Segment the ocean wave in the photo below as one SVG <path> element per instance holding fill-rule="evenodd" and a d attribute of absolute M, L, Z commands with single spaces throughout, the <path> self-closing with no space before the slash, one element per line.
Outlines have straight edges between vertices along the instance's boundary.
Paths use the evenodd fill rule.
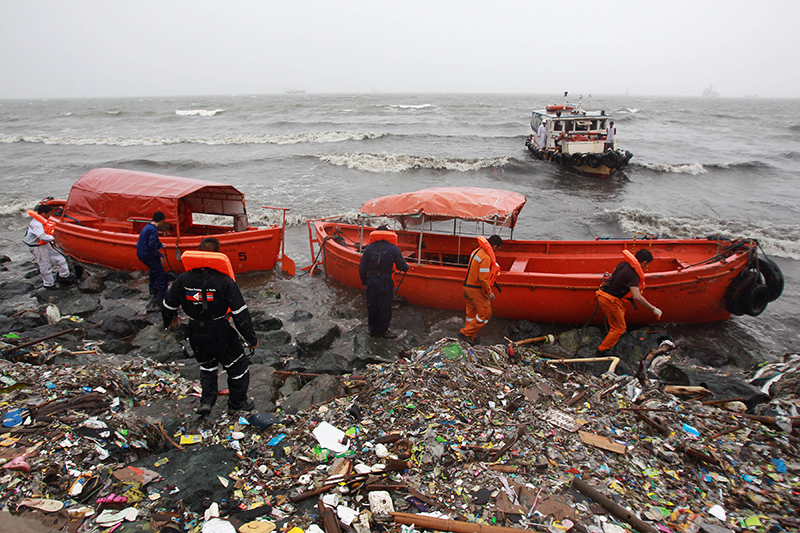
<path fill-rule="evenodd" d="M 395 109 L 420 109 L 433 108 L 437 106 L 431 104 L 421 104 L 417 105 L 403 104 L 381 104 L 376 107 L 385 107 Z"/>
<path fill-rule="evenodd" d="M 0 216 L 11 216 L 21 214 L 25 214 L 27 210 L 33 209 L 37 203 L 36 201 L 25 200 L 18 198 L 2 198 L 0 201 Z"/>
<path fill-rule="evenodd" d="M 134 138 L 116 137 L 95 137 L 79 138 L 55 136 L 0 136 L 0 143 L 9 144 L 19 142 L 37 143 L 51 145 L 95 145 L 118 146 L 149 146 L 183 144 L 224 145 L 271 144 L 281 145 L 311 143 L 335 143 L 356 140 L 376 139 L 388 135 L 387 133 L 329 131 L 331 132 L 314 132 L 283 134 L 246 135 L 223 137 L 175 137 L 171 138 L 157 137 L 138 137 Z"/>
<path fill-rule="evenodd" d="M 176 110 L 174 114 L 181 116 L 200 116 L 204 117 L 215 116 L 216 114 L 225 112 L 227 110 L 223 109 L 208 110 L 200 109 L 193 109 L 191 110 Z"/>
<path fill-rule="evenodd" d="M 697 163 L 673 165 L 662 163 L 633 162 L 632 165 L 637 165 L 652 170 L 660 172 L 681 173 L 696 175 L 707 173 L 707 171 L 702 164 Z"/>
<path fill-rule="evenodd" d="M 322 161 L 338 166 L 344 166 L 353 169 L 376 173 L 397 172 L 420 169 L 449 170 L 453 171 L 468 172 L 490 167 L 502 166 L 508 163 L 509 157 L 473 159 L 459 159 L 430 156 L 416 156 L 404 154 L 379 154 L 345 153 L 343 154 L 331 154 L 319 156 Z"/>
<path fill-rule="evenodd" d="M 748 238 L 757 240 L 766 254 L 772 256 L 783 257 L 797 260 L 800 259 L 800 226 L 781 225 L 764 222 L 755 222 L 731 219 L 713 218 L 663 217 L 636 208 L 623 207 L 606 212 L 617 219 L 619 226 L 626 232 L 632 234 L 639 232 L 663 238 L 704 238 L 712 235 L 730 239 Z"/>
<path fill-rule="evenodd" d="M 795 124 L 797 125 L 792 125 L 788 127 L 789 131 L 793 132 L 800 133 L 800 124 Z"/>

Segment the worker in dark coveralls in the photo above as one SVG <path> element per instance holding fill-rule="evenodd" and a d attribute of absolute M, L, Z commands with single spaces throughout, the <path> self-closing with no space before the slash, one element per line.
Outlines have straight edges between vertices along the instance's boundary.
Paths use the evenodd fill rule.
<path fill-rule="evenodd" d="M 359 266 L 359 273 L 361 282 L 366 288 L 366 293 L 368 316 L 368 327 L 371 336 L 391 339 L 398 336 L 389 329 L 392 316 L 392 302 L 394 294 L 394 286 L 392 276 L 394 267 L 403 272 L 408 271 L 409 267 L 405 261 L 399 248 L 394 244 L 384 239 L 373 241 L 365 248 Z M 376 231 L 391 233 L 386 226 L 379 226 Z"/>
<path fill-rule="evenodd" d="M 249 385 L 249 360 L 239 336 L 241 334 L 248 346 L 254 348 L 258 345 L 249 311 L 239 288 L 230 276 L 209 267 L 193 268 L 178 276 L 172 285 L 163 302 L 162 318 L 165 328 L 170 328 L 177 315 L 180 306 L 189 318 L 189 342 L 200 367 L 201 399 L 197 414 L 205 417 L 210 413 L 218 395 L 218 364 L 226 371 L 229 391 L 228 402 L 228 413 L 232 415 L 239 411 L 252 411 L 255 403 L 247 397 Z M 200 251 L 219 252 L 220 247 L 217 238 L 207 238 L 200 243 Z M 228 310 L 233 318 L 236 329 L 231 326 L 228 319 Z"/>
<path fill-rule="evenodd" d="M 160 241 L 158 236 L 159 230 L 163 229 L 165 225 L 165 217 L 164 213 L 160 211 L 156 211 L 153 215 L 151 221 L 141 230 L 137 244 L 137 258 L 149 268 L 149 288 L 151 296 L 158 302 L 162 301 L 167 292 L 168 282 L 167 275 L 161 263 L 162 258 L 161 249 L 165 247 Z"/>

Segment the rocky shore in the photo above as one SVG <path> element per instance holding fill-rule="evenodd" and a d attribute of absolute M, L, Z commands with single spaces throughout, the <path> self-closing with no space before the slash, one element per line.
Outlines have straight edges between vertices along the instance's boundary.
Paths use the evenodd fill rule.
<path fill-rule="evenodd" d="M 362 295 L 334 286 L 330 300 L 305 286 L 324 281 L 286 278 L 278 272 L 240 280 L 260 343 L 252 358 L 250 395 L 257 404 L 252 415 L 230 418 L 221 400 L 207 420 L 193 415 L 199 402 L 198 367 L 190 353 L 183 326 L 164 332 L 159 313 L 148 312 L 146 272 L 125 273 L 89 266 L 77 286 L 43 291 L 34 262 L 5 259 L 0 277 L 0 315 L 3 431 L 0 505 L 9 520 L 21 520 L 18 531 L 187 531 L 355 530 L 359 533 L 416 529 L 498 532 L 509 528 L 559 531 L 672 531 L 779 530 L 797 528 L 800 484 L 796 355 L 773 362 L 745 349 L 722 354 L 692 347 L 663 328 L 631 331 L 621 339 L 617 363 L 567 361 L 592 356 L 603 333 L 596 327 L 565 330 L 524 322 L 500 322 L 487 332 L 485 344 L 472 346 L 455 339 L 463 317 L 449 312 L 424 312 L 397 301 L 392 327 L 399 335 L 395 341 L 368 336 Z"/>

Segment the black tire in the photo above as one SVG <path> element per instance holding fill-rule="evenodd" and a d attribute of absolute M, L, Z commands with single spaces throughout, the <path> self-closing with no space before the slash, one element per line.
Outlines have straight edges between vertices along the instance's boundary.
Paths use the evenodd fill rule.
<path fill-rule="evenodd" d="M 742 308 L 747 315 L 754 316 L 758 316 L 765 310 L 769 302 L 769 290 L 766 284 L 760 283 L 754 283 L 742 294 Z"/>
<path fill-rule="evenodd" d="M 551 158 L 552 161 L 557 164 L 560 164 L 562 159 L 562 154 L 558 153 L 554 153 Z"/>
<path fill-rule="evenodd" d="M 563 153 L 561 157 L 561 162 L 563 166 L 568 167 L 573 165 L 573 160 L 571 154 L 565 153 Z"/>
<path fill-rule="evenodd" d="M 589 153 L 584 158 L 584 163 L 590 167 L 594 169 L 598 168 L 600 166 L 601 160 L 599 155 L 594 153 Z"/>
<path fill-rule="evenodd" d="M 573 165 L 577 167 L 582 166 L 584 163 L 583 154 L 579 153 L 574 153 L 576 154 L 572 154 Z"/>
<path fill-rule="evenodd" d="M 769 292 L 769 302 L 776 300 L 782 293 L 784 288 L 784 278 L 780 269 L 775 262 L 768 258 L 761 255 L 758 259 L 759 271 L 763 277 Z"/>
<path fill-rule="evenodd" d="M 618 154 L 616 151 L 610 150 L 604 153 L 602 158 L 603 164 L 609 168 L 613 169 L 617 168 L 620 159 Z"/>
<path fill-rule="evenodd" d="M 745 270 L 733 280 L 726 291 L 726 307 L 727 311 L 736 316 L 740 316 L 746 313 L 744 306 L 745 295 L 748 291 L 751 285 L 757 284 L 758 280 L 758 273 L 752 270 Z"/>

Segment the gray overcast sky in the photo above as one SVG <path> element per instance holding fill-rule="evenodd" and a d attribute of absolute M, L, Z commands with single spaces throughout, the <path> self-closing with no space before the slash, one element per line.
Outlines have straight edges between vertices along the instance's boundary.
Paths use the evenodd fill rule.
<path fill-rule="evenodd" d="M 299 0 L 0 0 L 0 98 L 143 96 L 276 93 L 290 87 L 315 92 L 457 92 L 611 94 L 697 96 L 711 83 L 724 96 L 800 97 L 800 1 L 621 0 L 523 1 L 489 0 L 404 0 L 393 3 L 377 0 L 303 1 Z"/>

